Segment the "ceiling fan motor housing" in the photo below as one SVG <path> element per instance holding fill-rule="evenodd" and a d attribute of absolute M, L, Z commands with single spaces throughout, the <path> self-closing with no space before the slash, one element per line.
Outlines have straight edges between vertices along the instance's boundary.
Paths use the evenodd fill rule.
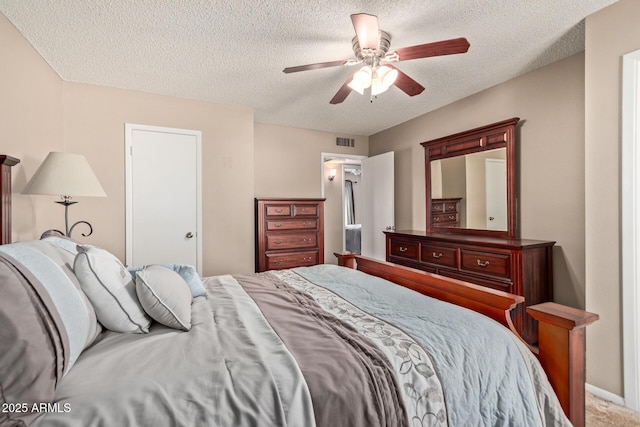
<path fill-rule="evenodd" d="M 391 42 L 391 35 L 387 32 L 379 29 L 379 39 L 378 48 L 375 50 L 366 48 L 362 50 L 357 36 L 352 39 L 352 45 L 354 53 L 358 61 L 362 61 L 367 65 L 372 66 L 377 65 L 381 59 L 383 59 L 389 50 Z"/>

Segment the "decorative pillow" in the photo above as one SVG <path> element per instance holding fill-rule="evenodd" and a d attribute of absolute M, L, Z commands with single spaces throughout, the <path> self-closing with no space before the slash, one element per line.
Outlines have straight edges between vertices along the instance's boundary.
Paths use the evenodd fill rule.
<path fill-rule="evenodd" d="M 84 347 L 85 348 L 92 344 L 102 330 L 97 318 L 94 308 L 86 295 L 82 289 L 73 269 L 74 260 L 77 253 L 77 242 L 67 237 L 62 237 L 56 236 L 43 238 L 39 241 L 27 242 L 22 244 L 32 245 L 44 253 L 56 263 L 63 271 L 73 285 L 82 301 L 90 321 L 90 328 L 88 337 Z M 48 245 L 42 245 L 42 241 Z"/>
<path fill-rule="evenodd" d="M 136 290 L 140 303 L 148 315 L 158 322 L 166 326 L 187 331 L 191 329 L 191 307 L 192 297 L 191 292 L 186 282 L 179 274 L 168 268 L 160 265 L 150 265 L 137 272 L 136 281 Z"/>
<path fill-rule="evenodd" d="M 174 271 L 179 274 L 186 283 L 188 283 L 193 298 L 206 295 L 206 291 L 199 275 L 194 266 L 186 264 L 158 264 Z M 135 281 L 136 273 L 145 268 L 145 266 L 141 266 L 128 269 Z"/>
<path fill-rule="evenodd" d="M 49 244 L 65 250 L 74 255 L 73 256 L 77 255 L 78 251 L 77 247 L 80 243 L 68 237 L 64 236 L 52 235 L 42 236 L 40 240 Z"/>
<path fill-rule="evenodd" d="M 114 255 L 103 249 L 87 245 L 78 245 L 78 254 L 75 258 L 74 270 L 82 288 L 95 308 L 98 320 L 106 328 L 116 332 L 147 333 L 150 323 L 136 296 L 135 285 L 130 275 L 122 264 Z"/>

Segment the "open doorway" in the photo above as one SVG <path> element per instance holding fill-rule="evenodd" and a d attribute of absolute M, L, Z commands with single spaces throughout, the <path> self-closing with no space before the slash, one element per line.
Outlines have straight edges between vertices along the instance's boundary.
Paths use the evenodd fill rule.
<path fill-rule="evenodd" d="M 367 156 L 361 156 L 330 153 L 322 153 L 321 162 L 321 171 L 322 195 L 325 199 L 325 260 L 334 260 L 333 252 L 343 252 L 347 251 L 360 253 L 360 247 L 362 203 L 361 184 L 360 180 L 361 170 L 361 162 Z"/>
<path fill-rule="evenodd" d="M 333 252 L 346 252 L 348 235 L 350 238 L 349 248 L 357 248 L 358 234 L 360 234 L 360 253 L 365 256 L 381 260 L 386 258 L 385 230 L 394 230 L 394 152 L 388 152 L 369 157 L 326 153 L 322 153 L 321 171 L 322 193 L 325 199 L 325 260 L 334 260 Z M 353 191 L 353 205 L 354 209 L 353 224 L 348 220 L 350 214 L 345 197 L 348 193 L 346 181 L 351 181 Z"/>

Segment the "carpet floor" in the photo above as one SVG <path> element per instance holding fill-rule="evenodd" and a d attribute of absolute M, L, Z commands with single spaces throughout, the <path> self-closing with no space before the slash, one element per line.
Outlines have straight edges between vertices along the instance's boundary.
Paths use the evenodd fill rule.
<path fill-rule="evenodd" d="M 585 427 L 640 427 L 640 414 L 606 400 L 597 397 L 590 393 L 586 393 L 586 412 Z"/>

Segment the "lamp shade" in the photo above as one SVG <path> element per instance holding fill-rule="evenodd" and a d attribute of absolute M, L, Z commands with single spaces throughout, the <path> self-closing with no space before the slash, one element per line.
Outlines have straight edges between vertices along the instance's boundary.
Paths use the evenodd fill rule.
<path fill-rule="evenodd" d="M 27 194 L 54 195 L 74 197 L 75 196 L 106 197 L 106 194 L 85 157 L 79 154 L 56 152 L 50 152 L 26 186 L 22 193 Z"/>

